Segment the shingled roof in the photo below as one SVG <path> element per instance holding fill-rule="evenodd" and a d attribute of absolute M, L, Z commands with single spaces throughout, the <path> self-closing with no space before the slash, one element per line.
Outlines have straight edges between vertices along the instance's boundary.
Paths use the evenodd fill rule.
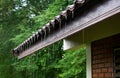
<path fill-rule="evenodd" d="M 60 31 L 60 30 L 64 29 L 66 25 L 70 23 L 82 13 L 82 11 L 86 10 L 86 6 L 89 7 L 90 7 L 94 4 L 97 4 L 95 3 L 102 1 L 100 2 L 105 1 L 107 0 L 75 0 L 73 4 L 68 6 L 66 9 L 67 10 L 62 11 L 60 14 L 61 15 L 55 16 L 56 17 L 44 26 L 42 27 L 44 28 L 39 29 L 36 33 L 31 36 L 21 44 L 14 49 L 13 52 L 14 55 L 18 55 L 18 56 L 24 52 L 29 49 L 34 45 L 36 45 L 39 41 L 39 44 L 45 40 L 50 36 L 52 35 L 50 34 L 55 34 L 55 33 Z M 104 19 L 106 18 L 110 16 L 110 15 L 107 16 L 107 12 L 106 13 L 106 17 L 100 16 L 104 18 Z M 99 18 L 101 20 L 98 21 L 103 20 L 101 19 L 100 18 L 100 17 L 96 18 L 92 21 L 94 21 L 98 19 Z M 32 53 L 30 53 L 23 56 L 24 57 L 28 55 Z M 85 23 L 87 24 L 86 25 L 84 28 L 88 26 L 87 25 L 88 24 L 90 23 Z M 114 0 L 110 0 L 113 1 L 114 3 Z M 109 14 L 111 13 L 108 13 L 108 15 Z M 91 21 L 89 21 L 90 22 L 91 24 Z M 99 22 L 97 21 L 95 21 L 97 22 Z M 36 51 L 35 49 L 34 51 Z M 112 16 L 112 13 L 111 14 Z"/>
<path fill-rule="evenodd" d="M 26 40 L 14 49 L 13 52 L 14 55 L 18 55 L 27 49 L 31 47 L 30 46 L 34 45 L 36 43 L 41 41 L 45 39 L 51 34 L 52 34 L 61 29 L 65 26 L 65 24 L 70 22 L 72 20 L 78 15 L 76 14 L 79 8 L 80 7 L 86 2 L 89 0 L 84 1 L 86 0 L 75 0 L 74 3 L 74 4 L 68 6 L 65 11 L 62 11 L 60 15 L 56 16 L 54 16 L 56 17 L 44 26 L 42 27 L 44 28 L 39 29 L 38 32 L 37 32 L 31 36 Z"/>

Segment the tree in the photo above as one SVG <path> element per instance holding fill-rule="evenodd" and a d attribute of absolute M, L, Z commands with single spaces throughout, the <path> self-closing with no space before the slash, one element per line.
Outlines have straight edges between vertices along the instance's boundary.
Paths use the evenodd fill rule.
<path fill-rule="evenodd" d="M 1 0 L 0 3 L 0 78 L 14 78 L 12 77 L 21 78 L 34 78 L 32 77 L 41 78 L 56 78 L 63 77 L 63 78 L 67 75 L 62 75 L 64 74 L 66 69 L 69 69 L 61 66 L 62 63 L 65 67 L 64 63 L 65 63 L 63 56 L 64 55 L 69 56 L 69 54 L 65 54 L 67 53 L 63 51 L 62 46 L 62 41 L 60 41 L 49 46 L 40 50 L 34 54 L 25 58 L 21 60 L 19 60 L 15 58 L 13 58 L 11 51 L 12 49 L 21 43 L 36 31 L 43 26 L 57 15 L 63 10 L 67 8 L 65 7 L 73 2 L 74 1 L 68 0 Z M 76 74 L 70 74 L 71 76 L 69 77 L 74 77 L 72 76 Z M 73 57 L 72 55 L 69 59 Z M 73 67 L 76 68 L 76 66 Z"/>

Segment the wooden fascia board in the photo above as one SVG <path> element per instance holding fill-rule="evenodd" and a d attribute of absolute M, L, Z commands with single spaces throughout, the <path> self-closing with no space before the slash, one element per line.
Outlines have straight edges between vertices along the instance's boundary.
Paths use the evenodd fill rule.
<path fill-rule="evenodd" d="M 120 13 L 120 1 L 116 0 L 107 0 L 106 2 L 100 5 L 95 6 L 97 7 L 91 8 L 91 10 L 87 11 L 86 9 L 86 11 L 82 16 L 74 20 L 69 24 L 64 27 L 66 28 L 64 28 L 50 36 L 48 38 L 41 42 L 39 42 L 36 44 L 32 46 L 28 49 L 21 53 L 18 57 L 18 59 L 20 59 L 35 52 L 36 51 L 45 47 L 58 41 L 68 36 L 73 34 L 86 28 L 87 27 L 91 26 L 96 23 L 101 21 L 118 13 Z"/>

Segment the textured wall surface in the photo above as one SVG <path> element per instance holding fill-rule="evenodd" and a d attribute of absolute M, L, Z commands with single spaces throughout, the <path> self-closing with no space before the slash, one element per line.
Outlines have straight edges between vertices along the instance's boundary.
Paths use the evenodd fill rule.
<path fill-rule="evenodd" d="M 113 56 L 114 58 L 113 53 L 113 49 L 118 46 L 120 46 L 120 34 L 116 35 L 114 35 L 114 36 L 99 40 L 92 42 L 92 47 L 91 45 L 92 49 L 92 78 L 113 78 L 114 76 L 114 67 Z"/>

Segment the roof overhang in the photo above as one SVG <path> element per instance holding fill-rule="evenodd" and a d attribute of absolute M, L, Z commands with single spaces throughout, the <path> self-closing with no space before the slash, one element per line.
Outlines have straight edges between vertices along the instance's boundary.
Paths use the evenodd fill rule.
<path fill-rule="evenodd" d="M 60 40 L 65 38 L 66 37 L 71 35 L 88 27 L 93 25 L 94 24 L 99 22 L 116 14 L 120 13 L 120 1 L 118 0 L 99 0 L 101 1 L 97 0 L 98 1 L 94 2 L 91 0 L 92 1 L 85 4 L 81 7 L 79 9 L 78 16 L 68 23 L 64 25 L 66 26 L 63 27 L 59 29 L 61 30 L 55 30 L 57 31 L 52 34 L 51 34 L 43 40 L 41 39 L 43 41 L 39 41 L 35 44 L 30 46 L 30 47 L 19 54 L 18 57 L 20 59 L 33 53 L 37 51 L 38 50 L 43 48 Z M 56 19 L 54 20 L 53 19 L 50 23 L 49 22 L 45 28 L 44 26 L 45 31 L 50 31 L 49 30 L 49 24 L 51 24 L 55 23 L 56 20 L 56 22 L 56 25 L 58 21 L 57 20 L 62 20 L 58 18 L 60 18 L 60 16 L 58 16 L 54 18 Z M 75 9 L 71 7 L 74 7 L 72 6 L 69 8 L 68 6 L 69 10 L 71 10 Z M 66 12 L 61 13 L 66 16 Z M 29 38 L 29 41 L 31 38 L 33 37 Z M 47 36 L 47 32 L 44 35 L 46 34 Z M 43 30 L 38 30 L 41 31 Z M 27 39 L 26 42 L 28 41 Z M 71 12 L 73 11 L 69 11 Z"/>

